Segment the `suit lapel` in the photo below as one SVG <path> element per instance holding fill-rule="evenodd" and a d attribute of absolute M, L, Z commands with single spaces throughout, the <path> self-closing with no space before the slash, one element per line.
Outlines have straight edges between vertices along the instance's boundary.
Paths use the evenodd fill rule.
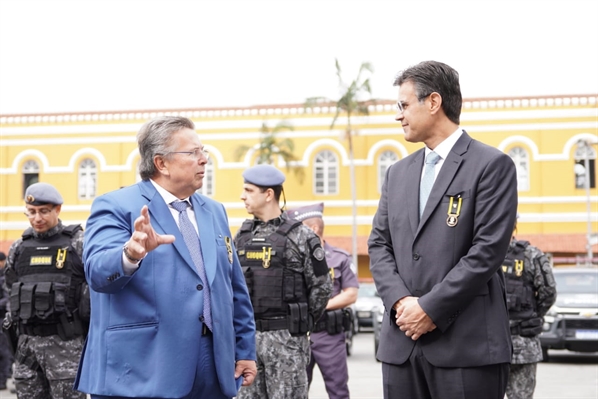
<path fill-rule="evenodd" d="M 414 158 L 408 169 L 406 185 L 405 188 L 407 192 L 407 207 L 409 214 L 409 220 L 413 235 L 417 232 L 419 221 L 419 189 L 423 167 L 424 157 L 424 151 L 422 148 Z"/>
<path fill-rule="evenodd" d="M 199 195 L 195 194 L 190 197 L 194 210 L 200 238 L 201 247 L 206 275 L 211 284 L 215 278 L 217 262 L 217 254 L 215 234 L 213 217 L 211 212 L 206 209 L 205 202 Z"/>
<path fill-rule="evenodd" d="M 463 133 L 452 148 L 443 164 L 439 174 L 436 179 L 425 207 L 418 228 L 417 233 L 418 235 L 423 226 L 436 208 L 437 208 L 447 190 L 454 178 L 460 166 L 464 156 L 471 141 L 471 138 L 464 130 Z"/>
<path fill-rule="evenodd" d="M 150 181 L 139 182 L 142 193 L 148 200 L 148 207 L 150 215 L 150 222 L 158 234 L 170 234 L 175 236 L 175 241 L 172 245 L 189 266 L 198 274 L 196 267 L 192 260 L 190 253 L 186 245 L 183 237 L 176 223 L 168 206 Z"/>

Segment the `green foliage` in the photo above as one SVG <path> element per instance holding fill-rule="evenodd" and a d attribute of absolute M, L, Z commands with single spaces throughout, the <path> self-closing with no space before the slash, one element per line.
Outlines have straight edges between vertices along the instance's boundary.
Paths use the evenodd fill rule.
<path fill-rule="evenodd" d="M 340 98 L 335 101 L 322 97 L 312 97 L 307 99 L 305 103 L 305 108 L 310 108 L 316 106 L 328 106 L 332 105 L 336 107 L 336 112 L 329 129 L 333 129 L 341 113 L 346 113 L 347 119 L 346 138 L 351 141 L 352 128 L 351 127 L 351 117 L 354 115 L 369 115 L 368 105 L 375 101 L 370 98 L 372 91 L 369 78 L 362 78 L 366 72 L 373 73 L 373 66 L 368 62 L 363 62 L 360 67 L 356 78 L 347 85 L 343 80 L 341 74 L 341 68 L 337 58 L 335 59 L 336 73 L 338 80 L 338 84 L 342 94 Z M 368 97 L 367 101 L 362 97 Z"/>
<path fill-rule="evenodd" d="M 257 164 L 274 164 L 276 157 L 281 157 L 286 164 L 287 171 L 293 171 L 299 182 L 302 183 L 304 178 L 304 171 L 303 167 L 295 166 L 291 166 L 290 162 L 298 160 L 294 154 L 294 143 L 290 138 L 278 139 L 277 134 L 284 130 L 293 131 L 294 127 L 289 122 L 282 120 L 273 128 L 269 128 L 265 121 L 260 128 L 260 137 L 256 151 L 257 156 L 256 161 Z M 243 158 L 248 151 L 256 146 L 240 145 L 235 150 L 234 156 L 237 161 Z"/>

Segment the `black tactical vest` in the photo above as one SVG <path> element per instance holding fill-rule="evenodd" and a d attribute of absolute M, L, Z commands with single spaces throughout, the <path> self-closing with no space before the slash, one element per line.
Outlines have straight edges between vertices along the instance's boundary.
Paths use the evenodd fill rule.
<path fill-rule="evenodd" d="M 23 240 L 19 248 L 19 252 L 14 268 L 18 281 L 12 284 L 11 291 L 11 313 L 14 319 L 25 325 L 54 324 L 61 322 L 65 323 L 64 317 L 71 319 L 73 311 L 77 308 L 80 299 L 83 277 L 73 278 L 73 271 L 75 267 L 82 268 L 82 261 L 71 243 L 72 238 L 76 232 L 82 229 L 80 225 L 71 225 L 65 227 L 62 232 L 40 240 L 34 237 L 32 228 L 27 229 L 22 236 Z"/>
<path fill-rule="evenodd" d="M 510 319 L 524 321 L 532 318 L 537 317 L 535 295 L 533 281 L 530 273 L 525 273 L 523 270 L 531 265 L 526 264 L 525 251 L 530 242 L 524 241 L 516 241 L 514 245 L 510 245 L 505 259 L 503 263 L 503 270 L 506 280 L 507 302 Z"/>
<path fill-rule="evenodd" d="M 307 288 L 302 274 L 295 272 L 286 266 L 284 256 L 288 233 L 302 223 L 298 221 L 285 219 L 276 231 L 267 237 L 253 237 L 252 229 L 253 221 L 247 219 L 243 224 L 237 238 L 237 251 L 240 262 L 243 269 L 254 310 L 255 320 L 286 317 L 289 312 L 289 304 L 298 303 L 307 303 Z"/>

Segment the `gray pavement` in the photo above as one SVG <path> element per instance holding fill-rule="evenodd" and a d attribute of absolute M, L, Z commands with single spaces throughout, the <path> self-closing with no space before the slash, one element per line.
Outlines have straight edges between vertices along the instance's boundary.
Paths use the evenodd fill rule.
<path fill-rule="evenodd" d="M 598 353 L 585 354 L 551 350 L 549 352 L 551 359 L 549 363 L 539 363 L 537 371 L 537 382 L 534 399 L 598 399 Z M 353 352 L 348 361 L 349 369 L 349 386 L 352 399 L 383 399 L 382 388 L 381 364 L 375 360 L 373 336 L 372 332 L 361 332 L 354 337 Z M 328 399 L 328 398 L 320 372 L 315 368 L 309 399 Z"/>
<path fill-rule="evenodd" d="M 581 354 L 562 351 L 550 351 L 551 362 L 538 364 L 537 384 L 534 399 L 598 399 L 598 353 L 588 354 Z M 354 337 L 353 352 L 348 361 L 349 367 L 349 384 L 352 399 L 382 399 L 381 364 L 374 359 L 374 349 L 373 336 L 371 332 L 361 332 Z M 328 399 L 319 370 L 315 369 L 309 399 Z M 16 399 L 16 395 L 7 390 L 1 390 L 0 399 Z M 9 388 L 13 386 L 9 380 Z"/>

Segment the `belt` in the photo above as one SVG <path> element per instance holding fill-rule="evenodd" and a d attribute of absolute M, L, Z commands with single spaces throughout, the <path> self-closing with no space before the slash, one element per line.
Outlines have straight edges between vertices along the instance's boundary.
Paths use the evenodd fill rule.
<path fill-rule="evenodd" d="M 21 324 L 20 327 L 25 334 L 28 335 L 40 336 L 43 337 L 53 335 L 59 335 L 58 328 L 58 324 L 37 325 L 33 325 Z"/>
<path fill-rule="evenodd" d="M 288 329 L 288 320 L 285 316 L 284 318 L 272 319 L 260 319 L 256 320 L 256 330 L 261 332 L 266 331 L 281 330 Z"/>

